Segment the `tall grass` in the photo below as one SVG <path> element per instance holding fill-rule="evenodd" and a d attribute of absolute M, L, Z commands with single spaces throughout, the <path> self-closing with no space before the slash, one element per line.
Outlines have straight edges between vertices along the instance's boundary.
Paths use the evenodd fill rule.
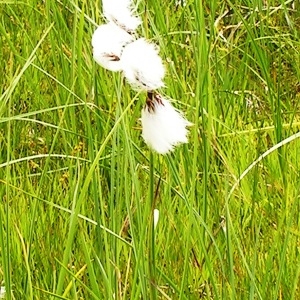
<path fill-rule="evenodd" d="M 0 207 L 0 285 L 6 288 L 6 299 L 299 299 L 300 182 L 299 177 L 299 119 L 300 37 L 299 33 L 300 7 L 298 2 L 290 0 L 247 1 L 187 0 L 185 6 L 175 5 L 175 1 L 139 1 L 137 6 L 143 21 L 142 34 L 158 44 L 167 69 L 166 87 L 162 92 L 173 98 L 175 106 L 184 111 L 187 118 L 194 124 L 190 129 L 189 144 L 180 146 L 171 155 L 161 156 L 150 151 L 141 138 L 140 112 L 146 95 L 133 92 L 120 75 L 106 71 L 93 62 L 91 50 L 91 36 L 97 24 L 102 24 L 101 1 L 2 1 L 0 3 L 1 61 L 0 108 L 0 191 L 2 201 Z M 160 219 L 155 229 L 153 225 L 153 208 L 160 209 Z"/>

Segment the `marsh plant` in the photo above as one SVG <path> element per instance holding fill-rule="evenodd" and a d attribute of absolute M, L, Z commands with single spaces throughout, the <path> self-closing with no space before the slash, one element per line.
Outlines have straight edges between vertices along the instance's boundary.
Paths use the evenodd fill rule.
<path fill-rule="evenodd" d="M 300 1 L 290 0 L 225 0 L 133 0 L 79 1 L 17 1 L 5 0 L 0 3 L 1 54 L 0 113 L 0 299 L 76 299 L 99 300 L 108 299 L 253 300 L 300 299 L 300 150 Z M 184 116 L 194 124 L 190 128 Z"/>

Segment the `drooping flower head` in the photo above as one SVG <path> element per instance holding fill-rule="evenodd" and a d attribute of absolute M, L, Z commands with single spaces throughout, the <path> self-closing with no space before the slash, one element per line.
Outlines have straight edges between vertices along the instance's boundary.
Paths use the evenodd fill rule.
<path fill-rule="evenodd" d="M 121 55 L 125 45 L 133 41 L 134 39 L 130 34 L 113 23 L 109 22 L 111 23 L 101 25 L 96 29 L 92 37 L 93 55 L 96 62 L 103 67 L 109 70 L 114 71 L 121 71 Z"/>
<path fill-rule="evenodd" d="M 165 69 L 162 60 L 159 55 L 157 47 L 155 45 L 148 42 L 143 38 L 140 38 L 131 43 L 126 45 L 123 51 L 122 56 L 122 68 L 125 76 L 127 80 L 132 86 L 134 88 L 138 90 L 144 90 L 151 91 L 160 88 L 164 86 L 163 80 L 165 73 Z"/>
<path fill-rule="evenodd" d="M 104 0 L 102 1 L 103 5 L 103 13 L 105 17 L 109 22 L 113 22 L 119 26 L 120 27 L 129 32 L 134 32 L 141 23 L 141 19 L 134 15 L 133 4 L 131 0 Z"/>
<path fill-rule="evenodd" d="M 142 125 L 142 135 L 145 141 L 152 149 L 161 154 L 166 154 L 174 149 L 175 146 L 179 144 L 188 142 L 187 136 L 188 132 L 187 127 L 192 125 L 191 123 L 185 119 L 181 113 L 174 108 L 168 100 L 163 98 L 161 95 L 149 92 L 147 96 L 146 104 L 142 111 L 142 115 L 141 119 Z"/>

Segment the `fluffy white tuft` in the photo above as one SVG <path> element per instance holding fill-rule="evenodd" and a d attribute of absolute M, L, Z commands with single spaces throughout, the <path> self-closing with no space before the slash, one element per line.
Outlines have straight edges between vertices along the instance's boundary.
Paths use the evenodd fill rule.
<path fill-rule="evenodd" d="M 4 299 L 5 298 L 6 292 L 5 286 L 0 286 L 0 299 Z"/>
<path fill-rule="evenodd" d="M 165 69 L 161 59 L 158 53 L 158 49 L 155 45 L 148 42 L 143 38 L 141 38 L 127 45 L 126 46 L 122 54 L 122 68 L 125 76 L 128 81 L 132 86 L 134 88 L 138 90 L 145 90 L 149 91 L 154 90 L 160 88 L 164 86 L 163 79 L 165 73 Z"/>
<path fill-rule="evenodd" d="M 155 95 L 151 98 L 147 98 L 147 103 L 142 112 L 141 123 L 142 121 L 142 135 L 145 141 L 152 149 L 161 154 L 166 154 L 174 149 L 174 146 L 179 144 L 188 142 L 187 136 L 188 132 L 187 127 L 192 124 L 184 118 L 182 114 L 173 107 L 170 102 L 159 95 Z"/>
<path fill-rule="evenodd" d="M 125 45 L 133 41 L 133 37 L 128 33 L 113 23 L 110 23 L 99 26 L 95 31 L 92 37 L 93 55 L 96 62 L 103 67 L 109 70 L 114 71 L 121 71 L 121 55 Z"/>
<path fill-rule="evenodd" d="M 159 211 L 158 209 L 154 209 L 153 212 L 153 226 L 155 230 L 157 225 L 158 224 L 159 216 Z"/>
<path fill-rule="evenodd" d="M 104 0 L 102 1 L 103 5 L 103 13 L 105 17 L 108 21 L 116 23 L 119 26 L 125 30 L 129 32 L 135 31 L 137 28 L 141 23 L 141 21 L 139 17 L 135 16 L 132 7 L 133 6 L 132 1 L 128 0 Z"/>

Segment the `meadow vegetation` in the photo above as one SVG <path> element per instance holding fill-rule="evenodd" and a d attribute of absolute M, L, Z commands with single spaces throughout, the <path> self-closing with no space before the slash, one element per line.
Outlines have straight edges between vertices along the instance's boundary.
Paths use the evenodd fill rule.
<path fill-rule="evenodd" d="M 166 86 L 161 92 L 173 98 L 173 105 L 183 111 L 193 125 L 190 129 L 189 143 L 179 146 L 171 154 L 164 156 L 151 152 L 141 137 L 140 113 L 145 101 L 145 94 L 132 91 L 120 74 L 107 71 L 92 61 L 91 37 L 97 25 L 103 23 L 101 1 L 56 0 L 46 1 L 28 1 L 0 0 L 0 61 L 1 67 L 0 92 L 0 285 L 6 288 L 6 299 L 289 299 L 300 299 L 300 179 L 300 130 L 300 2 L 291 0 L 188 0 L 184 1 L 156 0 L 138 1 L 138 11 L 144 21 L 139 33 L 158 45 L 167 69 Z M 157 227 L 153 226 L 153 208 L 160 211 Z"/>

